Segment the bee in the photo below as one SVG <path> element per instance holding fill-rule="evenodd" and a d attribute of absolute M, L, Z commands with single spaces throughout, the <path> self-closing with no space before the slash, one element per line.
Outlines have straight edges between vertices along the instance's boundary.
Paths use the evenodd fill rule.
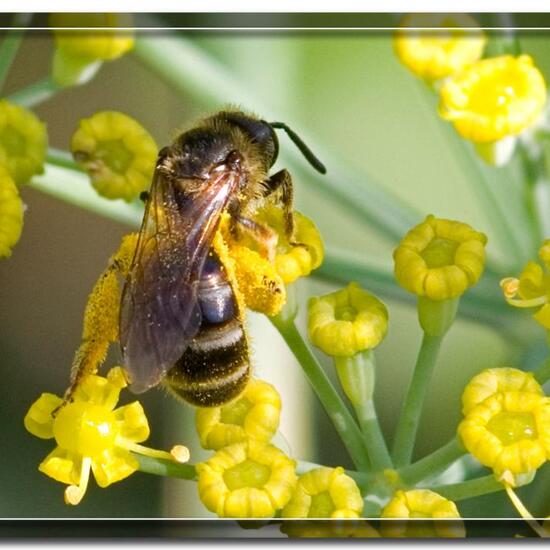
<path fill-rule="evenodd" d="M 231 233 L 246 232 L 254 238 L 268 257 L 273 255 L 274 235 L 271 229 L 253 220 L 254 211 L 264 201 L 277 196 L 283 207 L 286 237 L 293 243 L 292 180 L 286 169 L 269 176 L 269 171 L 277 159 L 279 146 L 275 129 L 283 129 L 317 172 L 326 173 L 325 167 L 298 136 L 285 123 L 270 123 L 238 110 L 225 110 L 199 122 L 196 127 L 179 135 L 171 145 L 160 150 L 150 190 L 145 197 L 146 205 L 135 254 L 122 292 L 119 327 L 123 364 L 130 379 L 130 389 L 135 393 L 141 393 L 162 382 L 177 396 L 196 406 L 217 406 L 236 398 L 246 386 L 251 370 L 244 320 L 223 264 L 211 245 L 224 211 L 229 213 Z"/>

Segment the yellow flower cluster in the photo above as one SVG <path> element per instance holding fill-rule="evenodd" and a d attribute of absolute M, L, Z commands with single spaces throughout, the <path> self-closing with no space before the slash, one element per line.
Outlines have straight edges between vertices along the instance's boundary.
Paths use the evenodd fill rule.
<path fill-rule="evenodd" d="M 123 113 L 112 111 L 101 111 L 88 118 L 81 120 L 78 129 L 74 134 L 71 141 L 71 150 L 76 161 L 89 173 L 93 186 L 100 195 L 110 199 L 121 198 L 128 202 L 138 197 L 141 192 L 149 188 L 154 170 L 158 150 L 154 140 L 138 122 Z"/>
<path fill-rule="evenodd" d="M 308 305 L 308 332 L 311 342 L 329 355 L 337 357 L 350 357 L 361 351 L 376 347 L 384 337 L 387 331 L 388 323 L 388 313 L 384 304 L 374 296 L 360 287 L 357 283 L 352 282 L 344 289 L 319 297 L 311 298 Z"/>
<path fill-rule="evenodd" d="M 404 18 L 395 34 L 394 45 L 397 54 L 402 63 L 415 74 L 426 81 L 431 82 L 447 77 L 460 71 L 480 58 L 483 52 L 486 42 L 486 37 L 472 18 L 464 14 L 411 14 Z"/>
<path fill-rule="evenodd" d="M 411 229 L 398 245 L 393 254 L 395 275 L 398 283 L 408 291 L 435 301 L 447 300 L 459 297 L 470 287 L 476 284 L 484 270 L 486 237 L 483 233 L 477 232 L 465 223 L 439 218 L 429 215 L 422 223 Z"/>
<path fill-rule="evenodd" d="M 462 397 L 464 418 L 457 429 L 465 448 L 484 465 L 492 468 L 497 479 L 512 487 L 523 484 L 531 479 L 535 471 L 550 458 L 550 398 L 546 397 L 541 386 L 537 383 L 532 374 L 510 368 L 497 368 L 486 370 L 474 377 L 466 387 Z"/>
<path fill-rule="evenodd" d="M 533 318 L 546 329 L 550 331 L 550 240 L 545 240 L 539 251 L 539 257 L 543 265 L 533 261 L 529 261 L 518 278 L 509 277 L 502 280 L 501 285 L 506 301 L 513 306 L 523 308 L 536 308 Z"/>
<path fill-rule="evenodd" d="M 87 376 L 77 388 L 70 403 L 66 403 L 56 395 L 45 393 L 32 405 L 24 419 L 25 428 L 32 434 L 43 439 L 55 439 L 57 446 L 39 466 L 39 470 L 56 480 L 68 485 L 65 491 L 65 502 L 74 505 L 80 502 L 86 491 L 91 471 L 100 487 L 106 487 L 129 476 L 138 469 L 139 463 L 133 453 L 178 460 L 184 462 L 189 458 L 185 447 L 176 446 L 171 454 L 146 448 L 137 444 L 149 438 L 149 426 L 142 407 L 137 401 L 115 409 L 121 389 L 127 385 L 123 370 L 117 366 L 109 372 L 106 378 L 94 375 Z"/>
<path fill-rule="evenodd" d="M 456 506 L 453 502 L 430 490 L 424 489 L 416 489 L 407 491 L 397 491 L 393 498 L 384 508 L 381 515 L 382 518 L 405 519 L 433 519 L 438 521 L 400 521 L 382 522 L 381 532 L 383 537 L 400 537 L 415 538 L 430 537 L 457 538 L 465 536 L 464 526 Z"/>

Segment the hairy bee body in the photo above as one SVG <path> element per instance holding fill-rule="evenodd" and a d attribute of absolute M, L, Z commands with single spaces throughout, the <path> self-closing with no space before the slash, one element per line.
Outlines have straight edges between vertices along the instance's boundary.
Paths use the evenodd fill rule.
<path fill-rule="evenodd" d="M 292 182 L 286 169 L 270 176 L 269 171 L 276 160 L 279 148 L 275 128 L 283 129 L 315 168 L 324 174 L 324 167 L 295 133 L 282 123 L 270 123 L 238 110 L 225 110 L 205 119 L 176 138 L 173 143 L 160 151 L 147 202 L 137 248 L 122 295 L 119 332 L 124 366 L 129 376 L 132 391 L 140 393 L 163 382 L 173 393 L 196 406 L 217 406 L 237 397 L 246 385 L 251 371 L 248 347 L 244 326 L 244 316 L 222 262 L 212 247 L 215 234 L 224 211 L 230 215 L 230 231 L 234 234 L 244 230 L 255 239 L 268 257 L 276 241 L 273 231 L 253 220 L 254 211 L 262 201 L 278 196 L 284 211 L 287 236 L 291 240 L 293 233 L 292 200 Z"/>

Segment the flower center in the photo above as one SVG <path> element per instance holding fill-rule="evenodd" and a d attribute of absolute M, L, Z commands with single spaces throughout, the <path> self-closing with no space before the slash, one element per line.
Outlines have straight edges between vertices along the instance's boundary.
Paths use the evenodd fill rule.
<path fill-rule="evenodd" d="M 349 305 L 350 306 L 346 306 L 339 308 L 335 308 L 335 319 L 345 321 L 354 321 L 357 315 L 357 310 L 353 306 Z"/>
<path fill-rule="evenodd" d="M 437 268 L 454 264 L 455 254 L 459 244 L 455 241 L 448 239 L 436 237 L 427 245 L 421 253 L 422 258 L 424 259 L 428 268 Z"/>
<path fill-rule="evenodd" d="M 26 149 L 26 140 L 22 134 L 11 126 L 7 125 L 0 133 L 0 144 L 6 152 L 8 156 L 24 156 Z"/>
<path fill-rule="evenodd" d="M 105 163 L 112 171 L 121 174 L 126 173 L 133 159 L 133 155 L 125 146 L 122 140 L 107 140 L 98 143 L 97 149 L 95 155 L 99 159 Z"/>
<path fill-rule="evenodd" d="M 242 398 L 226 406 L 222 407 L 220 418 L 221 423 L 238 425 L 243 426 L 246 417 L 253 407 L 253 403 L 246 398 Z"/>
<path fill-rule="evenodd" d="M 113 446 L 118 432 L 114 414 L 104 407 L 82 402 L 74 402 L 63 407 L 55 419 L 53 427 L 54 436 L 59 446 L 66 450 L 90 457 L 96 456 L 108 448 Z"/>
<path fill-rule="evenodd" d="M 231 491 L 247 487 L 262 488 L 269 479 L 271 475 L 271 468 L 265 465 L 259 463 L 253 460 L 248 459 L 228 469 L 223 475 L 224 480 L 227 486 Z"/>
<path fill-rule="evenodd" d="M 532 413 L 528 412 L 511 412 L 506 411 L 496 414 L 488 423 L 486 428 L 499 438 L 504 445 L 508 445 L 519 442 L 523 440 L 532 440 L 537 439 L 538 435 L 536 427 L 536 422 Z"/>
<path fill-rule="evenodd" d="M 308 515 L 309 518 L 327 518 L 331 516 L 335 509 L 333 501 L 328 491 L 325 491 L 312 496 L 311 503 Z"/>

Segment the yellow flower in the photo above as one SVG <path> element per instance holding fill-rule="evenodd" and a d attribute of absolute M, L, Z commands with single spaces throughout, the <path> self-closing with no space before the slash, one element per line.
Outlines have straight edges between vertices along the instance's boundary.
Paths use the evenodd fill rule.
<path fill-rule="evenodd" d="M 308 307 L 308 333 L 310 341 L 328 355 L 344 357 L 350 357 L 361 351 L 376 347 L 385 336 L 388 326 L 388 313 L 384 304 L 374 296 L 361 288 L 359 284 L 352 282 L 344 289 L 319 297 L 314 297 L 309 300 Z"/>
<path fill-rule="evenodd" d="M 128 14 L 104 13 L 59 13 L 50 15 L 50 25 L 57 28 L 54 32 L 56 48 L 53 65 L 53 78 L 59 85 L 67 85 L 80 84 L 90 79 L 95 73 L 102 62 L 117 59 L 132 49 L 134 45 L 134 33 L 132 29 L 118 30 L 119 27 L 132 27 L 132 17 Z"/>
<path fill-rule="evenodd" d="M 235 400 L 221 407 L 197 408 L 195 417 L 196 427 L 203 448 L 217 450 L 232 444 L 245 441 L 249 437 L 264 442 L 268 442 L 278 430 L 281 407 L 281 399 L 276 389 L 269 383 L 259 380 L 252 379 L 248 383 L 243 393 Z"/>
<path fill-rule="evenodd" d="M 395 35 L 394 46 L 397 54 L 402 63 L 420 78 L 430 81 L 441 79 L 460 71 L 480 58 L 486 43 L 486 38 L 474 19 L 464 14 L 424 14 L 412 14 L 405 17 Z"/>
<path fill-rule="evenodd" d="M 485 466 L 492 468 L 498 480 L 513 486 L 520 484 L 522 478 L 528 477 L 545 462 L 550 455 L 550 399 L 540 394 L 527 391 L 501 391 L 486 398 L 468 412 L 458 427 L 458 432 L 467 450 Z"/>
<path fill-rule="evenodd" d="M 0 164 L 5 167 L 16 184 L 20 185 L 27 182 L 33 175 L 42 173 L 47 149 L 47 140 L 46 126 L 29 110 L 4 100 L 0 100 Z"/>
<path fill-rule="evenodd" d="M 205 462 L 197 465 L 199 497 L 207 509 L 215 513 L 220 517 L 249 518 L 262 518 L 273 517 L 277 511 L 283 508 L 290 499 L 296 483 L 295 462 L 274 446 L 259 442 L 252 438 L 244 442 L 231 445 L 220 450 Z"/>
<path fill-rule="evenodd" d="M 298 212 L 294 212 L 295 231 L 294 238 L 297 244 L 290 244 L 284 233 L 284 221 L 282 209 L 272 205 L 268 205 L 259 209 L 254 215 L 253 220 L 273 230 L 276 239 L 272 261 L 268 258 L 257 241 L 244 231 L 240 231 L 237 237 L 231 234 L 229 216 L 225 215 L 219 229 L 228 247 L 228 253 L 233 262 L 238 287 L 248 308 L 270 316 L 278 314 L 286 302 L 286 291 L 285 286 L 295 282 L 298 278 L 307 276 L 322 263 L 324 252 L 323 242 L 317 228 L 311 220 Z"/>
<path fill-rule="evenodd" d="M 435 537 L 452 538 L 465 537 L 463 522 L 459 521 L 460 515 L 455 504 L 451 501 L 432 491 L 424 489 L 417 489 L 408 491 L 397 491 L 393 498 L 383 509 L 381 517 L 386 518 L 418 519 L 422 518 L 439 520 L 431 522 L 404 521 L 382 522 L 381 530 L 384 537 Z M 446 519 L 450 521 L 440 521 Z"/>
<path fill-rule="evenodd" d="M 18 241 L 22 232 L 23 220 L 23 204 L 15 184 L 7 172 L 2 168 L 0 168 L 0 258 L 5 257 L 10 257 L 12 249 Z"/>
<path fill-rule="evenodd" d="M 532 393 L 540 395 L 544 394 L 542 387 L 535 379 L 533 374 L 529 372 L 525 372 L 514 368 L 503 367 L 487 369 L 472 378 L 466 387 L 462 396 L 463 414 L 467 415 L 473 408 L 481 403 L 486 399 L 497 393 L 514 391 Z"/>
<path fill-rule="evenodd" d="M 425 221 L 411 229 L 396 248 L 393 255 L 395 264 L 394 269 L 398 283 L 407 290 L 418 295 L 436 301 L 451 299 L 460 296 L 470 287 L 476 284 L 484 270 L 486 237 L 483 233 L 477 232 L 465 223 L 439 218 L 429 215 Z"/>
<path fill-rule="evenodd" d="M 523 308 L 538 308 L 533 318 L 546 329 L 550 331 L 550 276 L 549 272 L 550 268 L 550 240 L 545 240 L 539 251 L 539 257 L 544 264 L 544 268 L 539 264 L 532 261 L 528 262 L 519 278 L 509 277 L 504 279 L 500 282 L 506 301 L 513 306 Z"/>
<path fill-rule="evenodd" d="M 281 532 L 285 534 L 290 538 L 380 538 L 380 534 L 366 520 L 351 520 L 304 521 L 284 521 L 281 527 Z"/>
<path fill-rule="evenodd" d="M 94 187 L 99 194 L 110 199 L 121 198 L 128 202 L 138 197 L 141 192 L 149 188 L 157 156 L 158 149 L 153 139 L 139 123 L 123 113 L 112 111 L 101 111 L 89 118 L 81 120 L 78 129 L 74 134 L 71 141 L 71 147 L 75 160 L 89 173 Z"/>
<path fill-rule="evenodd" d="M 360 492 L 354 480 L 345 474 L 343 467 L 333 468 L 319 467 L 300 476 L 291 499 L 282 511 L 282 518 L 358 518 L 363 510 L 363 500 Z"/>
<path fill-rule="evenodd" d="M 546 87 L 543 76 L 534 65 L 530 56 L 524 55 L 517 57 L 507 55 L 479 61 L 464 71 L 450 78 L 440 90 L 440 113 L 443 118 L 453 122 L 456 130 L 462 137 L 477 143 L 489 143 L 496 142 L 510 136 L 516 136 L 535 123 L 542 114 L 546 101 Z"/>
<path fill-rule="evenodd" d="M 74 392 L 73 401 L 60 407 L 63 403 L 62 399 L 53 394 L 45 393 L 32 405 L 24 419 L 25 428 L 35 436 L 45 439 L 55 438 L 57 446 L 38 467 L 40 471 L 60 482 L 69 485 L 65 491 L 65 500 L 67 504 L 77 505 L 85 494 L 91 469 L 99 486 L 106 487 L 129 476 L 138 469 L 139 463 L 130 451 L 163 458 L 175 458 L 179 461 L 186 461 L 189 456 L 185 447 L 176 446 L 171 454 L 146 448 L 138 444 L 149 437 L 149 426 L 142 407 L 137 401 L 115 409 L 121 389 L 126 386 L 126 379 L 121 368 L 117 367 L 109 372 L 106 378 L 94 375 L 86 377 Z"/>

